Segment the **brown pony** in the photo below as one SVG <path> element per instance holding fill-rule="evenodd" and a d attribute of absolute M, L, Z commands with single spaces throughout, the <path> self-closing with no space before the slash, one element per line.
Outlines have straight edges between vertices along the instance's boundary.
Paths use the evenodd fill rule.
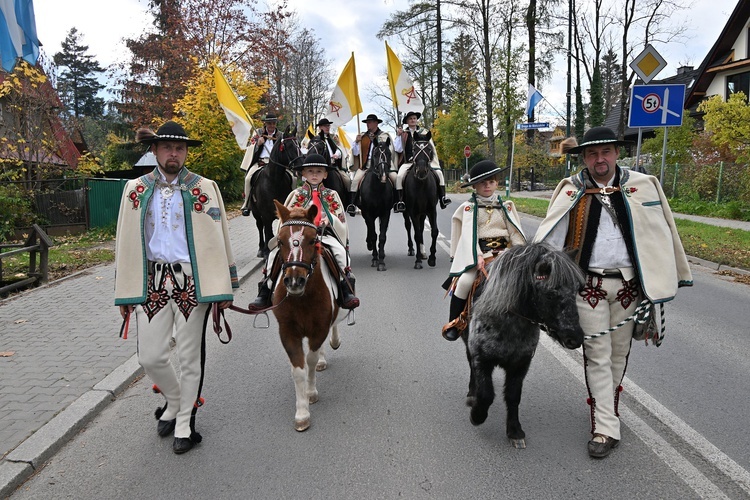
<path fill-rule="evenodd" d="M 339 308 L 334 293 L 337 287 L 321 255 L 321 245 L 318 230 L 314 222 L 318 209 L 314 204 L 308 208 L 288 208 L 275 201 L 280 224 L 277 236 L 278 254 L 281 265 L 281 274 L 273 295 L 274 314 L 278 322 L 281 342 L 290 359 L 292 376 L 295 386 L 296 399 L 295 430 L 303 431 L 310 427 L 309 404 L 317 402 L 316 371 L 321 371 L 327 367 L 323 352 L 323 344 L 331 331 L 330 346 L 336 350 L 340 345 L 337 323 L 344 317 L 344 311 Z M 309 349 L 305 355 L 303 340 L 306 336 Z"/>

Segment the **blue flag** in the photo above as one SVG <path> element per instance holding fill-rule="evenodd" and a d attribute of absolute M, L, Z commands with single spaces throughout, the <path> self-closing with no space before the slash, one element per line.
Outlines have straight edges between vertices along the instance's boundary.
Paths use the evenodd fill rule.
<path fill-rule="evenodd" d="M 532 112 L 536 105 L 544 99 L 542 95 L 533 85 L 529 83 L 528 90 L 528 98 L 526 108 L 526 113 L 528 117 L 531 117 Z"/>
<path fill-rule="evenodd" d="M 2 68 L 7 72 L 11 72 L 15 66 L 17 58 L 21 57 L 31 64 L 36 64 L 39 54 L 39 42 L 37 37 L 34 10 L 32 0 L 0 0 L 0 58 L 2 62 Z"/>

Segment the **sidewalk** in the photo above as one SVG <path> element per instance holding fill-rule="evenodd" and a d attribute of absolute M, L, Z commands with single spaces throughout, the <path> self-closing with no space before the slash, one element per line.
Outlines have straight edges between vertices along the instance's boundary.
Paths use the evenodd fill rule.
<path fill-rule="evenodd" d="M 72 276 L 0 301 L 0 458 L 0 499 L 8 496 L 40 466 L 142 373 L 135 354 L 135 344 L 118 338 L 121 319 L 113 303 L 114 264 L 95 267 Z M 230 235 L 241 282 L 261 266 L 262 261 L 256 257 L 258 237 L 253 218 L 236 217 L 230 221 Z M 700 217 L 700 222 L 750 230 L 750 223 Z M 551 197 L 551 191 L 512 193 L 514 197 Z M 691 261 L 718 270 L 717 264 L 690 257 Z M 675 217 L 693 218 L 676 213 Z M 453 195 L 455 201 L 462 196 Z M 737 270 L 745 275 L 749 271 Z"/>
<path fill-rule="evenodd" d="M 69 277 L 0 301 L 0 458 L 0 498 L 6 497 L 122 391 L 143 372 L 136 359 L 134 341 L 124 341 L 118 337 L 121 319 L 113 303 L 114 263 L 95 267 Z M 241 282 L 263 264 L 262 260 L 255 257 L 258 247 L 258 236 L 253 217 L 240 217 L 229 220 L 231 242 Z"/>

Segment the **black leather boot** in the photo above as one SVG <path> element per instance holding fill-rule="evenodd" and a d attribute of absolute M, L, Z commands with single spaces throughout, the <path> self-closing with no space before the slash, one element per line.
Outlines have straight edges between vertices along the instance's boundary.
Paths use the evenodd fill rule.
<path fill-rule="evenodd" d="M 360 303 L 359 299 L 353 294 L 345 280 L 341 279 L 339 283 L 339 289 L 341 300 L 341 307 L 345 309 L 354 309 L 359 307 Z"/>
<path fill-rule="evenodd" d="M 272 305 L 272 291 L 268 285 L 269 279 L 264 277 L 258 285 L 258 295 L 254 301 L 248 305 L 248 309 L 252 312 L 264 310 L 270 308 Z"/>
<path fill-rule="evenodd" d="M 405 210 L 405 204 L 403 201 L 403 190 L 401 190 L 403 189 L 397 190 L 398 197 L 398 201 L 397 202 L 394 206 L 394 212 L 397 213 L 403 213 Z"/>
<path fill-rule="evenodd" d="M 449 324 L 460 316 L 464 309 L 466 304 L 466 299 L 460 299 L 454 295 L 451 298 L 449 313 Z M 460 338 L 460 332 L 456 326 L 451 326 L 445 325 L 443 328 L 442 334 L 445 339 L 450 341 L 454 341 Z"/>
<path fill-rule="evenodd" d="M 348 201 L 346 209 L 347 214 L 352 217 L 356 216 L 356 207 L 355 203 L 357 192 L 350 192 Z"/>
<path fill-rule="evenodd" d="M 452 200 L 446 197 L 446 195 L 445 186 L 438 186 L 439 192 L 439 201 L 441 209 L 445 209 L 451 202 L 452 204 Z"/>

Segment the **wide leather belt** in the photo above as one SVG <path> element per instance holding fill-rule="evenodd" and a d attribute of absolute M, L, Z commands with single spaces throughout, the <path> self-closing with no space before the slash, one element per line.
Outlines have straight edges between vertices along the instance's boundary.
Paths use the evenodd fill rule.
<path fill-rule="evenodd" d="M 173 272 L 177 273 L 181 273 L 183 272 L 187 275 L 192 275 L 192 270 L 189 263 L 171 263 L 152 261 L 148 261 L 148 273 L 151 274 L 159 273 L 168 268 L 171 268 Z"/>
<path fill-rule="evenodd" d="M 505 237 L 499 237 L 495 238 L 483 238 L 478 240 L 480 248 L 483 253 L 492 252 L 496 254 L 505 249 L 511 246 Z"/>
<path fill-rule="evenodd" d="M 613 278 L 622 279 L 623 275 L 619 269 L 605 269 L 601 272 L 596 272 L 589 269 L 588 273 L 595 276 L 606 278 Z"/>

